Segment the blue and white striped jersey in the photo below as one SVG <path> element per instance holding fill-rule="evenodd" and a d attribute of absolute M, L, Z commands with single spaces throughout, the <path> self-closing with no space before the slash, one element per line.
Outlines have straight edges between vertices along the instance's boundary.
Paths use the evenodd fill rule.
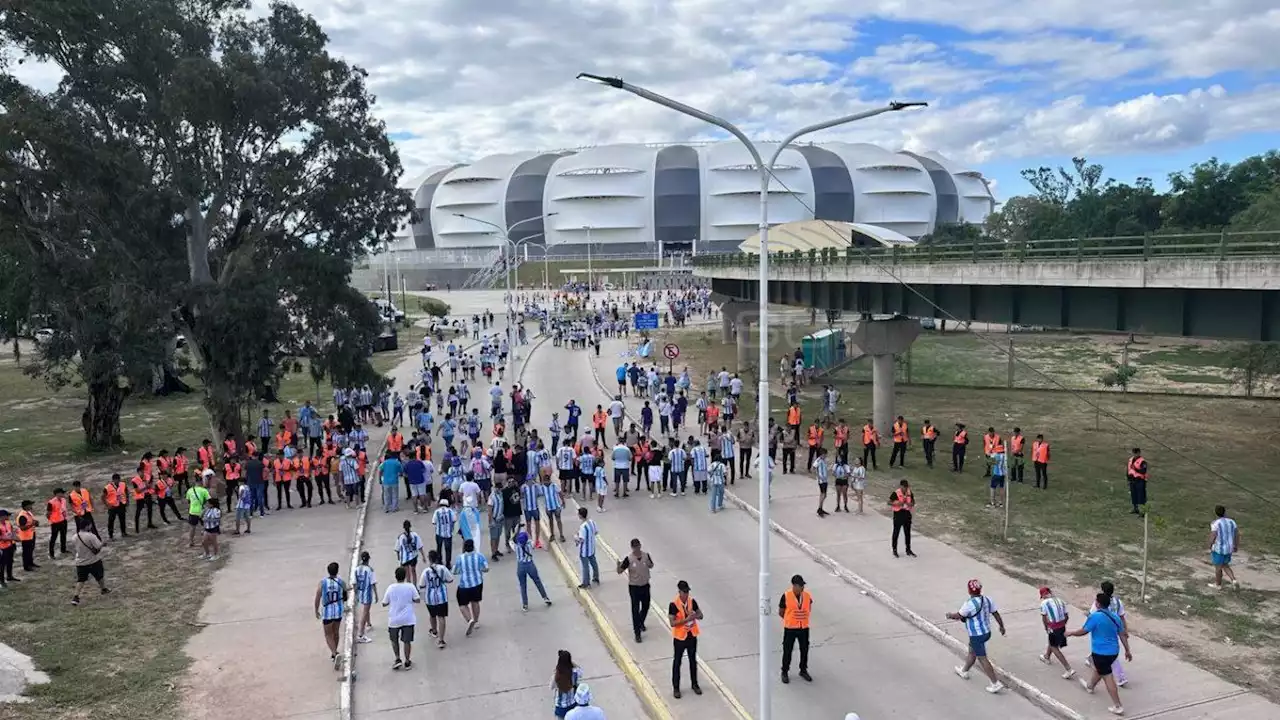
<path fill-rule="evenodd" d="M 471 588 L 481 586 L 484 581 L 483 575 L 488 569 L 488 561 L 486 557 L 478 552 L 472 551 L 460 555 L 454 559 L 452 571 L 456 577 L 460 588 Z"/>
<path fill-rule="evenodd" d="M 359 565 L 354 573 L 355 585 L 356 602 L 360 604 L 371 604 L 374 602 L 373 591 L 376 584 L 376 576 L 373 570 L 368 565 Z"/>
<path fill-rule="evenodd" d="M 688 453 L 681 447 L 677 447 L 669 450 L 668 455 L 670 466 L 672 472 L 682 472 L 685 470 L 688 458 Z"/>
<path fill-rule="evenodd" d="M 456 522 L 456 516 L 453 510 L 448 507 L 440 507 L 432 514 L 432 523 L 435 529 L 435 536 L 443 538 L 452 537 Z"/>
<path fill-rule="evenodd" d="M 689 451 L 689 455 L 693 472 L 707 471 L 709 464 L 709 453 L 706 447 L 698 444 Z"/>
<path fill-rule="evenodd" d="M 449 569 L 442 565 L 434 565 L 425 569 L 422 574 L 420 585 L 425 591 L 424 603 L 428 605 L 442 605 L 447 604 L 448 600 L 446 585 L 454 579 Z"/>
<path fill-rule="evenodd" d="M 397 539 L 395 548 L 400 564 L 405 564 L 417 558 L 422 547 L 422 542 L 421 538 L 417 532 L 401 532 Z"/>
<path fill-rule="evenodd" d="M 343 601 L 345 593 L 345 584 L 343 580 L 333 577 L 326 577 L 320 582 L 321 596 L 321 620 L 340 620 L 343 615 Z"/>
<path fill-rule="evenodd" d="M 563 503 L 561 487 L 554 483 L 547 483 L 542 486 L 545 505 L 548 512 L 563 510 L 564 503 Z"/>
<path fill-rule="evenodd" d="M 991 633 L 990 620 L 991 613 L 998 612 L 994 602 L 987 597 L 979 595 L 968 599 L 957 612 L 963 617 L 969 636 L 974 637 L 985 635 Z"/>
<path fill-rule="evenodd" d="M 596 539 L 598 534 L 598 530 L 594 520 L 588 519 L 582 523 L 577 536 L 580 557 L 593 557 L 596 553 Z"/>

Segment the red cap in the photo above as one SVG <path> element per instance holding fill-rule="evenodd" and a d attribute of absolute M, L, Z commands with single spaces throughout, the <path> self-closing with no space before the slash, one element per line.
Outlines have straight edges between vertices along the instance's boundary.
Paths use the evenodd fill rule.
<path fill-rule="evenodd" d="M 981 581 L 975 578 L 968 581 L 967 587 L 970 594 L 975 594 L 980 593 L 982 589 Z"/>
<path fill-rule="evenodd" d="M 1043 586 L 1039 588 L 1039 597 L 1044 598 L 1052 594 L 1051 589 L 1047 586 Z"/>

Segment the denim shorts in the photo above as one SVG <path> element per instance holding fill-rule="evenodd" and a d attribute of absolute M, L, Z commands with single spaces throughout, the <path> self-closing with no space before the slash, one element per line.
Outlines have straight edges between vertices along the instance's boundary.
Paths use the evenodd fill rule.
<path fill-rule="evenodd" d="M 986 644 L 991 638 L 990 632 L 977 636 L 969 636 L 969 642 L 970 649 L 976 657 L 986 657 Z"/>

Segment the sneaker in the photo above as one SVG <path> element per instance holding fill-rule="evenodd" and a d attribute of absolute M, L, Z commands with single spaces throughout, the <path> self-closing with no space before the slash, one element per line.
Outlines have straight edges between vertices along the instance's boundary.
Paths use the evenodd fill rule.
<path fill-rule="evenodd" d="M 467 636 L 471 636 L 478 625 L 478 623 L 475 619 L 468 622 L 468 626 L 465 635 Z"/>
<path fill-rule="evenodd" d="M 527 605 L 522 605 L 522 612 L 527 613 L 528 613 L 529 609 Z"/>
<path fill-rule="evenodd" d="M 987 692 L 994 694 L 998 693 L 1005 688 L 1002 683 L 997 681 L 985 687 Z"/>
<path fill-rule="evenodd" d="M 401 659 L 397 658 L 393 663 L 392 670 L 398 670 L 403 667 L 403 663 Z"/>
<path fill-rule="evenodd" d="M 406 671 L 412 668 L 413 664 L 411 660 L 406 660 L 403 667 Z"/>
<path fill-rule="evenodd" d="M 1080 679 L 1080 684 L 1083 689 L 1088 693 L 1092 694 L 1094 692 L 1094 688 L 1091 687 L 1085 679 Z"/>
<path fill-rule="evenodd" d="M 549 606 L 548 607 L 552 605 L 552 601 L 548 598 L 543 598 L 545 606 Z"/>
<path fill-rule="evenodd" d="M 357 638 L 357 642 L 361 644 L 368 644 L 374 641 L 366 635 L 364 635 Z"/>
<path fill-rule="evenodd" d="M 807 670 L 802 670 L 797 674 L 803 679 L 808 682 L 812 682 L 813 681 L 812 677 Z"/>
<path fill-rule="evenodd" d="M 1214 590 L 1218 590 L 1221 589 L 1221 585 L 1216 583 L 1210 582 L 1211 583 L 1207 583 L 1207 587 Z"/>
<path fill-rule="evenodd" d="M 1043 655 L 1037 655 L 1037 659 L 1043 664 L 1047 665 L 1051 665 L 1052 661 L 1048 658 Z"/>
<path fill-rule="evenodd" d="M 1114 715 L 1120 716 L 1124 714 L 1124 710 L 1122 706 L 1108 706 L 1108 711 Z"/>
<path fill-rule="evenodd" d="M 438 631 L 434 628 L 429 628 L 428 631 L 429 636 L 433 637 L 438 638 Z"/>
<path fill-rule="evenodd" d="M 71 601 L 72 606 L 77 606 L 80 604 L 80 600 L 79 596 L 74 596 Z"/>
<path fill-rule="evenodd" d="M 1070 680 L 1076 675 L 1076 671 L 1073 669 L 1064 672 L 1061 676 L 1064 680 Z"/>
<path fill-rule="evenodd" d="M 956 675 L 962 679 L 968 680 L 969 676 L 969 672 L 965 670 L 959 666 L 953 668 Z"/>

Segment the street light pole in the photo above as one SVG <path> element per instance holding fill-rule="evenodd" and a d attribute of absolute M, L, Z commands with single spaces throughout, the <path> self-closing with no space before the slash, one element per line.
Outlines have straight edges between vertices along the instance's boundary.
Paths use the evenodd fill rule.
<path fill-rule="evenodd" d="M 554 212 L 521 220 L 505 228 L 495 223 L 462 213 L 456 213 L 452 215 L 489 226 L 499 231 L 503 244 L 503 266 L 506 298 L 504 300 L 506 319 L 506 333 L 511 344 L 513 360 L 521 360 L 518 347 L 511 332 L 513 314 L 512 309 L 511 258 L 516 255 L 516 245 L 510 238 L 510 234 L 516 227 L 530 222 L 539 221 L 558 214 Z"/>
<path fill-rule="evenodd" d="M 880 115 L 927 104 L 892 102 L 885 106 L 807 126 L 790 134 L 779 144 L 766 163 L 754 143 L 736 126 L 724 119 L 640 87 L 625 82 L 619 78 L 580 73 L 577 77 L 628 92 L 649 101 L 721 128 L 732 135 L 745 146 L 754 161 L 760 180 L 758 229 L 760 241 L 758 287 L 759 336 L 757 433 L 767 432 L 769 413 L 768 365 L 769 361 L 768 320 L 768 194 L 771 176 L 778 157 L 797 138 L 810 133 Z M 759 624 L 758 628 L 759 658 L 759 720 L 768 720 L 771 716 L 771 650 L 770 631 L 773 621 L 769 587 L 770 529 L 768 455 L 762 451 L 758 456 L 759 497 Z M 738 332 L 746 332 L 746 323 L 740 324 Z"/>

